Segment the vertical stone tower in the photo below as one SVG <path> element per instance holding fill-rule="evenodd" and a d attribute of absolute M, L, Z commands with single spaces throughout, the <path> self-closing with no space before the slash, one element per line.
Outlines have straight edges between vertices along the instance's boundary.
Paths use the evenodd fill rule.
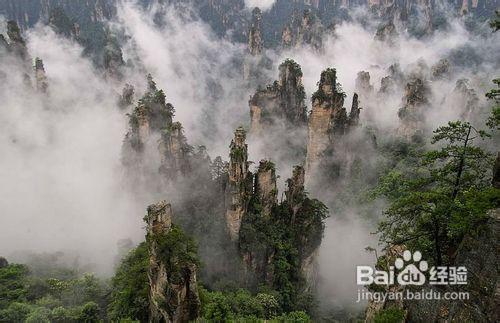
<path fill-rule="evenodd" d="M 227 227 L 231 240 L 237 241 L 242 219 L 247 210 L 249 200 L 252 193 L 252 175 L 249 171 L 248 154 L 248 150 L 246 142 L 246 131 L 241 127 L 236 129 L 234 137 L 230 145 L 230 159 L 228 173 L 229 176 L 226 191 L 226 221 Z"/>
<path fill-rule="evenodd" d="M 196 267 L 196 263 L 183 263 L 179 264 L 179 259 L 176 259 L 175 253 L 166 255 L 163 251 L 165 247 L 162 243 L 163 239 L 172 229 L 172 218 L 173 214 L 171 206 L 164 201 L 148 206 L 147 215 L 145 218 L 147 225 L 147 239 L 149 251 L 149 258 L 148 277 L 150 288 L 149 296 L 150 310 L 149 322 L 188 322 L 196 319 L 199 315 L 200 301 L 197 289 Z M 174 266 L 182 266 L 179 270 L 182 274 L 172 271 L 172 263 Z"/>

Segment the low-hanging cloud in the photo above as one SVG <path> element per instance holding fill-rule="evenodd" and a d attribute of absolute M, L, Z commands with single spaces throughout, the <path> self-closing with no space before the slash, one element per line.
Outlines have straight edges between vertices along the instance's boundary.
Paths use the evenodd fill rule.
<path fill-rule="evenodd" d="M 272 7 L 276 1 L 277 0 L 245 0 L 245 5 L 249 8 L 259 7 L 260 9 L 264 11 L 272 8 Z"/>
<path fill-rule="evenodd" d="M 5 60 L 1 67 L 8 76 L 8 81 L 0 86 L 1 107 L 0 118 L 0 149 L 2 153 L 0 160 L 1 186 L 0 253 L 8 255 L 16 250 L 53 251 L 65 250 L 71 253 L 79 253 L 83 260 L 94 263 L 98 272 L 108 272 L 112 269 L 110 260 L 115 253 L 117 240 L 130 237 L 137 239 L 142 235 L 141 224 L 142 207 L 133 204 L 120 184 L 120 152 L 126 121 L 115 105 L 116 98 L 114 89 L 105 82 L 86 59 L 82 58 L 82 49 L 73 43 L 59 37 L 49 28 L 38 26 L 27 34 L 28 49 L 31 54 L 43 58 L 49 84 L 49 95 L 40 94 L 24 84 L 21 71 L 31 64 L 26 62 L 9 65 Z"/>
<path fill-rule="evenodd" d="M 120 87 L 103 79 L 88 59 L 82 57 L 81 47 L 56 35 L 47 27 L 37 26 L 26 35 L 30 54 L 43 58 L 49 83 L 49 96 L 45 97 L 24 86 L 20 66 L 3 64 L 1 69 L 8 74 L 8 81 L 0 86 L 0 176 L 2 180 L 0 186 L 0 254 L 8 254 L 24 248 L 39 251 L 76 250 L 109 274 L 118 239 L 130 237 L 139 242 L 144 236 L 142 218 L 146 205 L 155 201 L 152 197 L 165 196 L 164 192 L 146 192 L 144 200 L 131 195 L 123 184 L 120 157 L 122 142 L 127 129 L 127 116 L 116 107 L 116 95 Z M 145 74 L 149 71 L 176 109 L 175 119 L 183 123 L 190 144 L 205 144 L 211 156 L 228 156 L 228 147 L 235 127 L 249 124 L 248 97 L 256 90 L 246 85 L 240 64 L 245 53 L 245 46 L 217 38 L 207 25 L 197 19 L 190 19 L 168 8 L 163 14 L 164 25 L 153 23 L 155 14 L 127 2 L 119 7 L 117 17 L 110 26 L 124 33 L 127 40 L 123 47 L 124 58 L 133 62 L 125 71 L 126 81 L 135 84 L 138 98 L 144 89 Z M 492 72 L 498 70 L 498 36 L 474 39 L 459 20 L 453 20 L 448 29 L 420 41 L 400 34 L 392 47 L 374 40 L 374 30 L 364 28 L 356 22 L 346 22 L 336 27 L 335 36 L 325 38 L 325 49 L 319 53 L 306 46 L 283 52 L 268 51 L 275 67 L 269 79 L 277 79 L 277 66 L 286 58 L 294 58 L 302 67 L 309 109 L 309 98 L 315 90 L 321 71 L 328 67 L 335 67 L 349 101 L 354 91 L 356 74 L 362 70 L 369 71 L 376 92 L 390 64 L 399 63 L 404 71 L 410 71 L 421 57 L 429 66 L 468 45 L 486 56 L 483 65 L 469 69 L 463 66 L 457 69 L 449 80 L 432 82 L 431 110 L 428 118 L 433 127 L 460 115 L 445 98 L 451 95 L 457 79 L 467 77 L 480 94 L 488 87 Z M 354 209 L 344 214 L 334 214 L 328 223 L 320 258 L 326 287 L 331 289 L 326 295 L 334 302 L 348 303 L 349 296 L 345 294 L 351 288 L 356 265 L 374 260 L 364 250 L 367 244 L 374 244 L 373 222 L 363 220 Z M 362 102 L 362 123 L 369 122 L 381 128 L 396 128 L 399 121 L 397 115 L 403 94 L 401 90 L 381 100 Z M 251 160 L 271 157 L 261 153 L 258 142 L 250 146 Z M 274 1 L 248 1 L 247 7 L 259 6 L 263 11 L 272 7 Z M 284 181 L 292 167 L 283 160 L 277 167 Z M 374 205 L 373 214 L 380 214 L 381 208 Z"/>

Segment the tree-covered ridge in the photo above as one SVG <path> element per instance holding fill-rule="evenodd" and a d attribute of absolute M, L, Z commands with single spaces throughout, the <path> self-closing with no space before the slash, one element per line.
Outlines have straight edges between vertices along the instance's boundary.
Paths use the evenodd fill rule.
<path fill-rule="evenodd" d="M 303 187 L 303 183 L 295 177 L 288 181 L 287 199 L 280 203 L 272 206 L 271 214 L 267 216 L 262 212 L 268 201 L 262 201 L 258 194 L 254 194 L 250 201 L 248 211 L 243 219 L 239 235 L 239 248 L 248 266 L 254 270 L 258 281 L 277 293 L 280 306 L 283 310 L 288 311 L 300 310 L 310 312 L 314 310 L 313 297 L 308 285 L 310 277 L 305 277 L 305 261 L 319 246 L 323 237 L 324 221 L 328 215 L 326 206 L 318 200 L 309 198 Z M 262 164 L 258 171 L 263 171 L 267 167 L 271 167 L 269 163 Z M 295 168 L 295 172 L 303 172 L 303 168 Z"/>
<path fill-rule="evenodd" d="M 379 226 L 383 241 L 391 245 L 405 245 L 413 250 L 419 250 L 433 256 L 434 263 L 439 265 L 453 263 L 452 255 L 465 234 L 472 233 L 485 218 L 486 211 L 498 205 L 500 194 L 497 189 L 491 188 L 492 157 L 475 143 L 486 138 L 488 133 L 476 129 L 467 122 L 457 121 L 436 129 L 431 143 L 440 145 L 439 149 L 426 152 L 412 168 L 403 171 L 395 170 L 384 177 L 378 189 L 391 203 L 386 212 L 387 218 Z"/>
<path fill-rule="evenodd" d="M 91 274 L 78 274 L 67 275 L 70 271 L 64 268 L 53 267 L 52 276 L 59 272 L 67 272 L 59 278 L 40 276 L 30 272 L 30 268 L 25 265 L 5 263 L 0 269 L 0 321 L 6 322 L 97 322 L 106 318 L 107 295 L 108 289 L 106 283 Z"/>

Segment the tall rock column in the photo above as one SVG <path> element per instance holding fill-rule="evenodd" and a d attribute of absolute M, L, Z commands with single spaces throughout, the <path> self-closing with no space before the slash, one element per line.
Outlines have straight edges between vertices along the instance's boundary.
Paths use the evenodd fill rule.
<path fill-rule="evenodd" d="M 327 151 L 337 135 L 343 135 L 345 131 L 348 119 L 346 109 L 343 107 L 345 95 L 338 86 L 336 78 L 336 69 L 329 68 L 321 73 L 318 90 L 312 95 L 312 110 L 309 118 L 308 133 L 307 155 L 306 160 L 306 172 L 313 172 L 323 155 Z"/>
<path fill-rule="evenodd" d="M 188 322 L 196 319 L 199 315 L 200 301 L 197 289 L 196 264 L 191 262 L 187 262 L 183 259 L 178 259 L 175 250 L 170 250 L 174 246 L 168 245 L 169 240 L 165 239 L 173 229 L 172 220 L 173 215 L 171 205 L 163 201 L 148 207 L 147 214 L 145 218 L 147 225 L 147 240 L 149 251 L 149 258 L 148 277 L 150 288 L 149 296 L 150 310 L 149 322 Z M 167 253 L 164 249 L 168 249 Z"/>
<path fill-rule="evenodd" d="M 15 21 L 7 21 L 7 34 L 10 40 L 10 48 L 13 53 L 17 56 L 23 60 L 28 60 L 28 54 L 26 44 L 22 36 L 21 37 L 21 32 L 18 25 Z"/>
<path fill-rule="evenodd" d="M 294 166 L 292 174 L 292 178 L 287 180 L 287 186 L 288 188 L 285 193 L 286 200 L 292 210 L 292 223 L 295 222 L 295 217 L 301 206 L 304 199 L 305 191 L 304 187 L 305 181 L 305 172 L 304 167 L 300 166 Z"/>
<path fill-rule="evenodd" d="M 265 160 L 261 160 L 259 166 L 257 173 L 255 176 L 255 194 L 259 200 L 259 202 L 262 207 L 262 211 L 261 215 L 265 217 L 271 217 L 272 208 L 277 204 L 277 189 L 275 169 L 274 165 L 271 161 Z"/>
<path fill-rule="evenodd" d="M 48 83 L 44 67 L 43 62 L 38 56 L 35 60 L 34 67 L 35 73 L 36 87 L 37 91 L 41 92 L 42 93 L 46 93 L 48 89 Z"/>
<path fill-rule="evenodd" d="M 302 82 L 302 71 L 300 66 L 294 60 L 288 59 L 279 66 L 279 80 L 269 85 L 264 89 L 258 89 L 249 101 L 251 118 L 251 134 L 259 135 L 266 131 L 274 131 L 269 127 L 283 125 L 286 127 L 302 127 L 306 125 L 307 119 L 307 109 L 304 101 L 305 97 L 305 91 Z"/>
<path fill-rule="evenodd" d="M 261 55 L 263 48 L 263 44 L 261 30 L 261 24 L 262 14 L 260 9 L 257 7 L 252 10 L 252 23 L 249 31 L 248 38 L 248 50 L 252 56 Z"/>
<path fill-rule="evenodd" d="M 235 135 L 230 145 L 230 159 L 228 171 L 229 176 L 226 191 L 226 221 L 227 227 L 231 240 L 237 242 L 242 219 L 248 208 L 248 203 L 252 193 L 252 175 L 249 171 L 248 152 L 246 141 L 246 131 L 241 127 L 235 130 Z"/>
<path fill-rule="evenodd" d="M 401 122 L 398 133 L 408 139 L 413 139 L 423 132 L 425 123 L 425 113 L 429 105 L 428 97 L 430 93 L 430 89 L 425 81 L 419 78 L 414 78 L 407 83 L 404 96 L 402 100 L 403 106 L 398 112 L 398 116 Z"/>
<path fill-rule="evenodd" d="M 318 252 L 321 239 L 315 239 L 317 235 L 322 235 L 323 231 L 322 224 L 316 222 L 317 220 L 304 216 L 310 206 L 311 201 L 307 196 L 305 192 L 305 169 L 301 166 L 294 166 L 291 178 L 287 180 L 287 189 L 285 192 L 286 202 L 291 211 L 291 221 L 290 225 L 296 233 L 296 240 L 298 244 L 298 248 L 300 259 L 300 272 L 303 277 L 305 282 L 304 291 L 313 292 L 317 286 L 319 270 L 318 259 Z M 319 227 L 322 228 L 314 233 L 310 229 Z"/>
<path fill-rule="evenodd" d="M 161 160 L 160 172 L 165 175 L 169 179 L 175 179 L 188 173 L 191 168 L 190 163 L 190 156 L 189 154 L 192 148 L 188 143 L 183 131 L 182 126 L 180 122 L 175 122 L 168 128 L 162 131 L 159 148 Z"/>

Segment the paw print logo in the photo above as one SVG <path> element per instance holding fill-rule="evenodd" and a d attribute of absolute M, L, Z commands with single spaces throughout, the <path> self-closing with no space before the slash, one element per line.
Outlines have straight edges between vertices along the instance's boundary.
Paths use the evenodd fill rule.
<path fill-rule="evenodd" d="M 428 270 L 428 264 L 425 260 L 421 260 L 422 256 L 421 252 L 415 251 L 412 255 L 412 251 L 406 250 L 403 254 L 403 259 L 397 258 L 395 262 L 395 267 L 400 271 L 397 277 L 397 280 L 400 285 L 417 285 L 419 286 L 424 284 L 426 279 L 424 272 Z"/>

